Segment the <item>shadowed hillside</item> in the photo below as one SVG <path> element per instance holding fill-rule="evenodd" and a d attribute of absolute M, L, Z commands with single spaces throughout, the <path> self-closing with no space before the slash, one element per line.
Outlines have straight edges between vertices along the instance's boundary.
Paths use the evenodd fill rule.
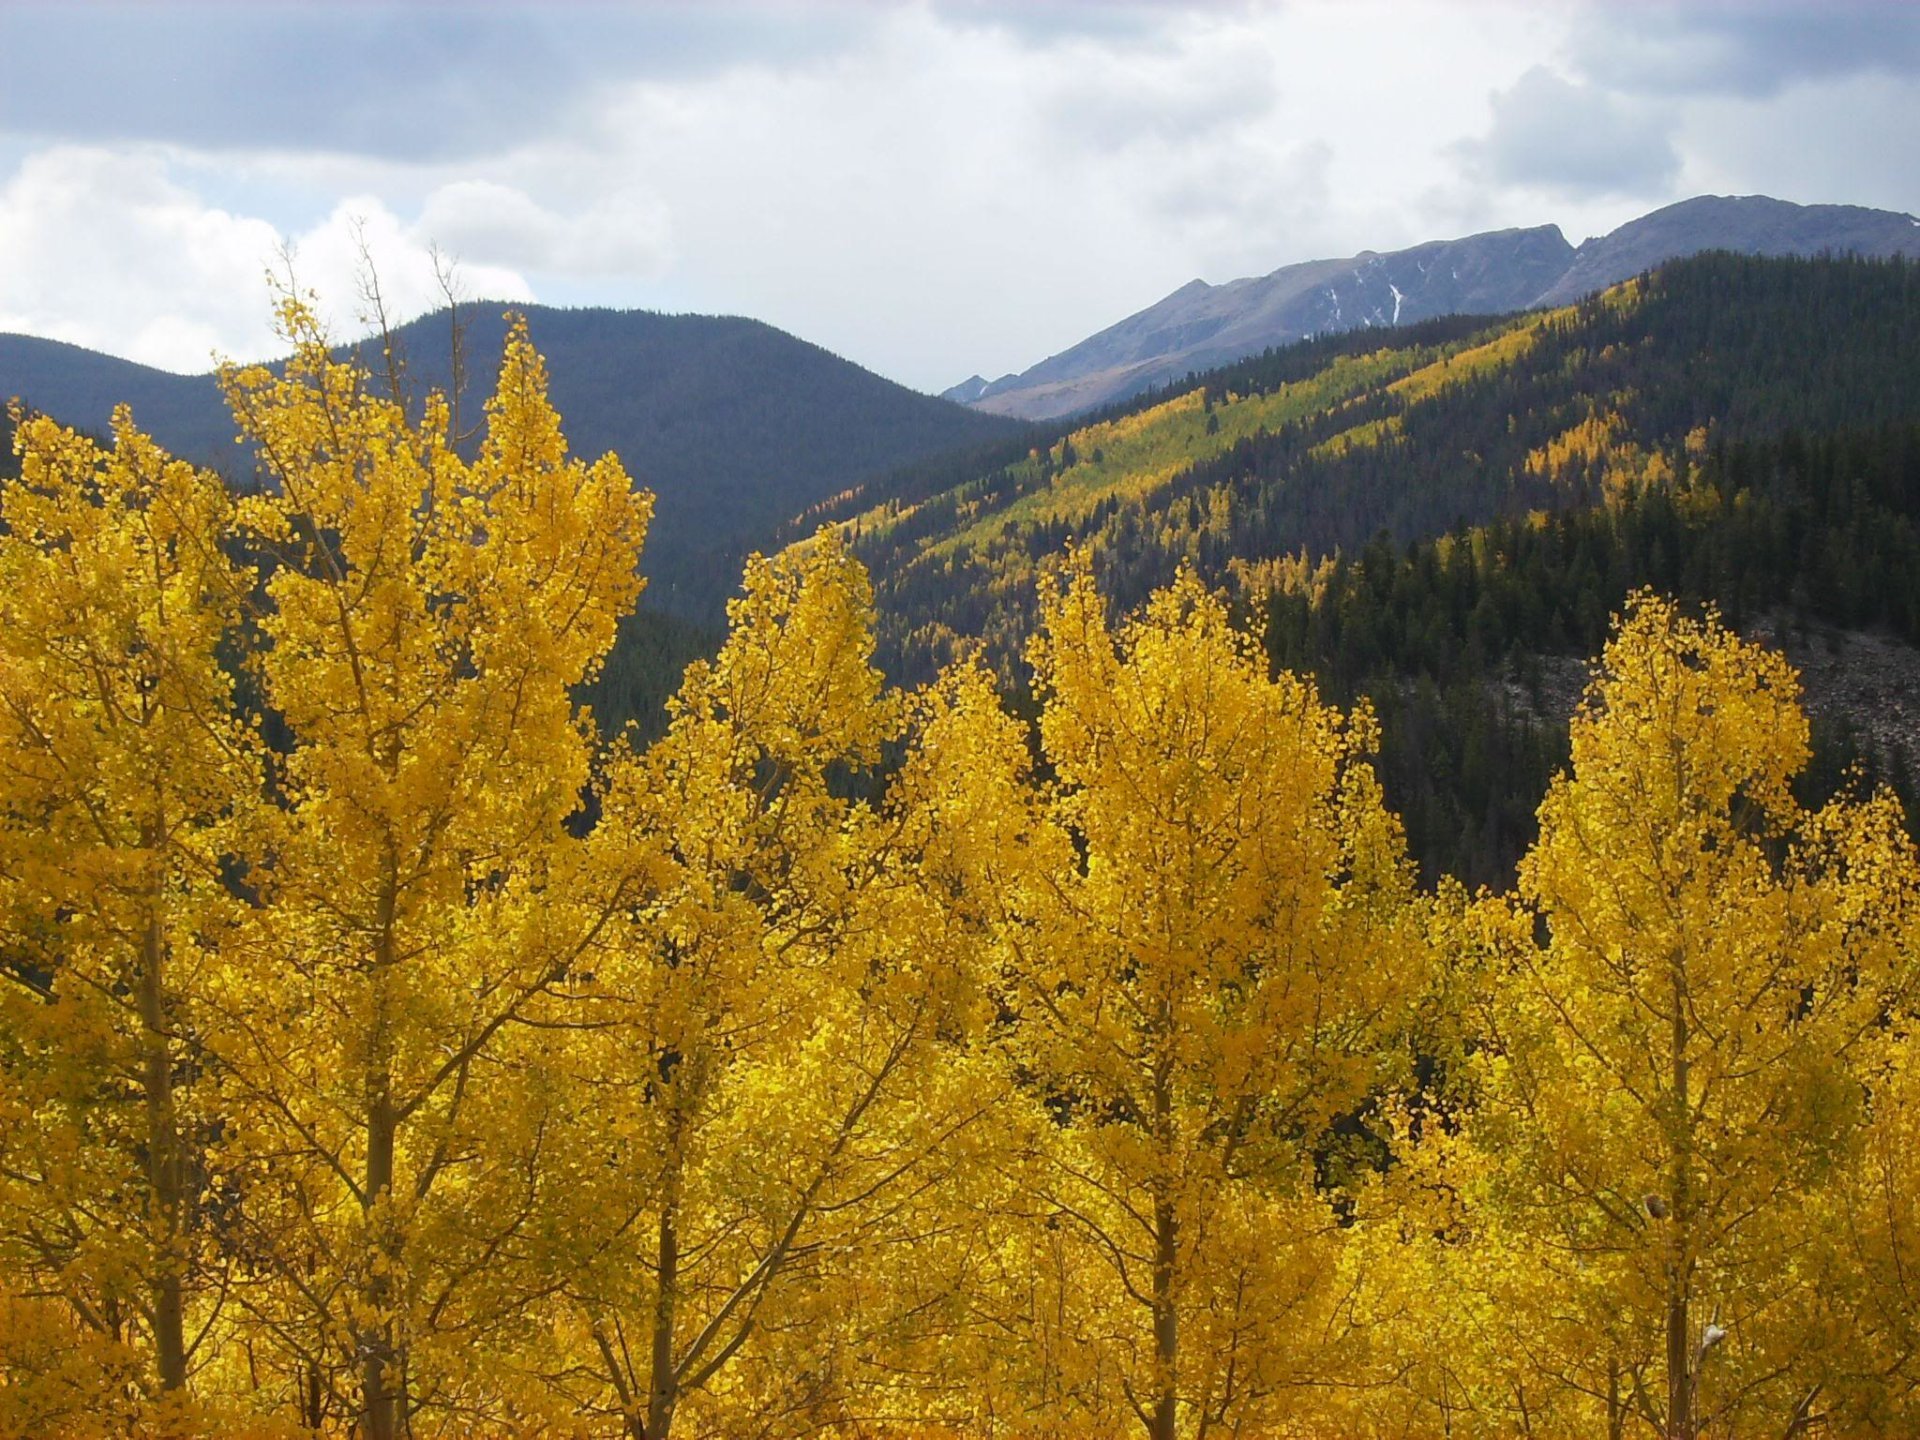
<path fill-rule="evenodd" d="M 524 306 L 533 339 L 548 360 L 552 394 L 574 451 L 590 457 L 611 449 L 660 501 L 642 567 L 649 578 L 648 603 L 706 623 L 717 619 L 747 551 L 763 544 L 780 522 L 880 470 L 1020 432 L 1021 425 L 909 390 L 765 324 L 748 319 Z M 49 340 L 0 335 L 0 396 L 15 396 L 69 424 L 101 432 L 117 402 L 131 405 L 137 422 L 177 454 L 233 472 L 242 465 L 232 442 L 233 428 L 212 376 L 181 377 Z M 397 330 L 412 389 L 450 384 L 450 317 L 441 311 Z M 491 388 L 504 337 L 503 306 L 485 303 L 464 307 L 470 407 Z"/>

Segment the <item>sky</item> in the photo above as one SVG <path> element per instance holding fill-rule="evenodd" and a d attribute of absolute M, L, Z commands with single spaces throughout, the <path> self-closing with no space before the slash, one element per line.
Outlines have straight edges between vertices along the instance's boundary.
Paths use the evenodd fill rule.
<path fill-rule="evenodd" d="M 298 4 L 267 0 L 191 4 L 0 1 L 0 330 L 50 336 L 184 373 L 274 354 L 269 276 L 290 270 L 344 338 L 361 329 L 363 254 L 396 320 L 437 305 L 436 254 L 467 299 L 752 315 L 920 390 L 1023 369 L 1198 277 L 1216 283 L 1301 261 L 1515 226 L 1557 223 L 1574 243 L 1664 204 L 1705 192 L 1920 211 L 1920 5 L 1904 0 L 1656 3 L 1652 0 L 1317 0 L 1123 4 L 1086 0 L 846 0 L 842 3 Z"/>

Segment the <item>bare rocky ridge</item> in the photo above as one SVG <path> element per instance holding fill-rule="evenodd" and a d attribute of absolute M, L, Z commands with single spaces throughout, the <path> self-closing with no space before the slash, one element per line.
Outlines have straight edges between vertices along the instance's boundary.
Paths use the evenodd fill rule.
<path fill-rule="evenodd" d="M 1836 254 L 1920 256 L 1920 221 L 1909 215 L 1854 206 L 1793 204 L 1761 196 L 1735 197 L 1701 196 L 1658 210 L 1580 245 L 1564 275 L 1531 303 L 1542 306 L 1566 304 L 1666 261 L 1712 249 L 1770 256 Z"/>
<path fill-rule="evenodd" d="M 1385 254 L 1366 252 L 1344 259 L 1311 261 L 1216 286 L 1197 279 L 1155 304 L 1020 373 L 985 384 L 977 374 L 945 396 L 991 413 L 1037 419 L 1068 415 L 1125 399 L 1157 384 L 1317 334 L 1406 323 L 1444 314 L 1494 314 L 1570 302 L 1663 262 L 1713 248 L 1768 255 L 1862 254 L 1920 256 L 1920 221 L 1909 215 L 1852 206 L 1794 204 L 1769 198 L 1700 196 L 1653 212 L 1574 248 L 1554 225 L 1490 232 Z"/>
<path fill-rule="evenodd" d="M 1197 279 L 1161 301 L 1017 376 L 1003 377 L 967 401 L 964 385 L 947 394 L 988 412 L 1036 419 L 1068 414 L 1124 398 L 1151 386 L 1315 334 L 1365 327 L 1386 327 L 1450 313 L 1500 313 L 1522 308 L 1563 273 L 1576 251 L 1552 225 L 1429 243 L 1389 254 L 1374 253 L 1286 266 L 1268 275 L 1214 286 Z"/>
<path fill-rule="evenodd" d="M 1911 767 L 1920 757 L 1920 649 L 1881 633 L 1800 625 L 1784 614 L 1762 618 L 1744 629 L 1746 638 L 1780 649 L 1802 678 L 1802 701 L 1813 720 L 1850 729 L 1860 746 L 1885 767 L 1899 760 Z M 1565 725 L 1581 699 L 1590 675 L 1590 661 L 1572 655 L 1533 656 L 1531 679 L 1508 678 L 1502 686 L 1510 713 L 1527 714 L 1551 724 Z"/>

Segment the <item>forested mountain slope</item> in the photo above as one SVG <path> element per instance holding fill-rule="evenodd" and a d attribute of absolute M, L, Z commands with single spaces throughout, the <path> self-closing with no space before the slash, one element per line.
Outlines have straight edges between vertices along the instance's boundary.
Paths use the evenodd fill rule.
<path fill-rule="evenodd" d="M 1535 832 L 1535 812 L 1550 776 L 1567 762 L 1567 722 L 1586 679 L 1585 657 L 1598 651 L 1631 592 L 1643 588 L 1718 608 L 1731 625 L 1783 649 L 1800 671 L 1814 725 L 1815 765 L 1803 782 L 1809 799 L 1825 799 L 1858 765 L 1862 784 L 1888 781 L 1915 815 L 1914 761 L 1920 760 L 1920 425 L 1910 421 L 1822 435 L 1793 431 L 1773 439 L 1677 451 L 1673 480 L 1591 505 L 1514 517 L 1398 548 L 1383 538 L 1247 603 L 1274 666 L 1313 673 L 1326 693 L 1346 703 L 1367 695 L 1382 719 L 1381 775 L 1426 872 L 1503 885 Z"/>
<path fill-rule="evenodd" d="M 1184 393 L 1155 395 L 959 484 L 931 493 L 909 472 L 827 514 L 842 523 L 876 576 L 885 658 L 904 676 L 926 675 L 977 637 L 1000 666 L 1012 664 L 1029 630 L 1037 568 L 1069 542 L 1091 544 L 1110 594 L 1129 606 L 1189 562 L 1209 581 L 1261 594 L 1336 552 L 1354 552 L 1383 531 L 1398 543 L 1529 511 L 1568 509 L 1671 483 L 1692 455 L 1793 430 L 1834 433 L 1920 418 L 1920 267 L 1898 261 L 1762 259 L 1715 254 L 1677 263 L 1578 305 L 1475 325 L 1457 318 L 1395 333 L 1330 337 L 1210 373 Z"/>
<path fill-rule="evenodd" d="M 716 621 L 746 553 L 793 513 L 891 466 L 1020 433 L 1019 422 L 982 414 L 907 389 L 760 322 L 740 318 L 528 306 L 523 308 L 534 340 L 548 359 L 553 397 L 575 452 L 591 457 L 612 449 L 659 501 L 643 564 L 650 580 L 646 604 L 703 622 Z M 49 340 L 0 335 L 0 400 L 12 395 L 68 424 L 104 433 L 114 404 L 131 404 L 137 422 L 170 451 L 232 472 L 242 464 L 233 444 L 234 426 L 212 376 L 181 377 Z M 410 323 L 396 331 L 414 389 L 450 384 L 451 325 L 443 312 Z M 475 303 L 462 309 L 470 396 L 490 394 L 505 334 L 501 306 Z"/>

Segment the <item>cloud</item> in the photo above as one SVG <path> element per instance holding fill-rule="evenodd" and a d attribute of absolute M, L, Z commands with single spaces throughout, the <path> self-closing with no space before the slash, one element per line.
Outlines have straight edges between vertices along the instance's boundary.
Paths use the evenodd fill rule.
<path fill-rule="evenodd" d="M 498 265 L 522 271 L 558 272 L 577 277 L 625 276 L 643 278 L 659 276 L 672 258 L 668 216 L 657 200 L 629 192 L 603 196 L 579 212 L 565 215 L 544 207 L 521 190 L 491 180 L 467 179 L 440 186 L 429 195 L 412 233 L 438 245 L 465 264 Z"/>
<path fill-rule="evenodd" d="M 1081 0 L 936 0 L 934 9 L 944 22 L 965 27 L 1000 29 L 1023 40 L 1043 44 L 1093 37 L 1109 40 L 1130 40 L 1159 29 L 1168 11 L 1179 7 L 1166 0 L 1104 0 L 1094 5 Z"/>
<path fill-rule="evenodd" d="M 1274 58 L 1259 47 L 1225 43 L 1225 33 L 1204 31 L 1184 44 L 1134 47 L 1087 46 L 1060 68 L 1061 74 L 1044 92 L 1039 112 L 1043 125 L 1077 145 L 1107 149 L 1151 139 L 1178 145 L 1197 143 L 1270 114 L 1278 98 Z"/>
<path fill-rule="evenodd" d="M 1463 142 L 1458 149 L 1471 172 L 1496 185 L 1532 188 L 1562 195 L 1642 195 L 1660 192 L 1678 173 L 1681 161 L 1670 136 L 1670 119 L 1647 106 L 1588 84 L 1572 82 L 1539 65 L 1524 73 L 1510 89 L 1492 95 L 1493 125 L 1484 136 Z"/>
<path fill-rule="evenodd" d="M 358 281 L 363 246 L 376 265 L 387 304 L 396 318 L 406 318 L 438 304 L 440 293 L 427 240 L 372 195 L 343 198 L 323 220 L 286 241 L 269 221 L 211 206 L 172 178 L 163 153 L 64 146 L 32 154 L 0 188 L 0 329 L 49 336 L 187 374 L 208 369 L 216 358 L 262 359 L 283 349 L 271 331 L 268 274 L 286 242 L 293 249 L 298 283 L 319 293 L 328 322 L 342 335 L 359 333 Z M 531 300 L 532 289 L 518 273 L 500 266 L 474 265 L 461 274 L 468 292 L 493 298 Z"/>
<path fill-rule="evenodd" d="M 0 323 L 197 367 L 211 345 L 239 355 L 265 350 L 263 272 L 279 232 L 298 239 L 307 283 L 346 298 L 339 323 L 352 327 L 352 214 L 363 216 L 397 309 L 432 303 L 430 240 L 463 261 L 469 294 L 754 315 L 908 382 L 937 390 L 962 374 L 1020 369 L 1197 277 L 1219 282 L 1298 261 L 1550 220 L 1578 239 L 1693 191 L 1771 192 L 1785 198 L 1912 206 L 1920 78 L 1898 7 L 1735 6 L 1436 0 L 1146 0 L 901 0 L 897 3 L 351 5 L 53 6 L 1 2 Z"/>
<path fill-rule="evenodd" d="M 441 276 L 447 262 L 452 262 L 458 291 L 474 299 L 532 302 L 536 297 L 530 283 L 514 269 L 464 258 L 443 247 L 435 237 L 400 219 L 375 195 L 343 198 L 322 222 L 288 242 L 297 286 L 313 295 L 322 318 L 332 332 L 345 339 L 365 333 L 378 319 L 362 296 L 370 264 L 388 320 L 397 324 L 443 305 L 445 297 Z"/>
<path fill-rule="evenodd" d="M 204 369 L 214 346 L 242 344 L 257 337 L 266 310 L 263 277 L 279 240 L 271 224 L 208 207 L 169 180 L 157 156 L 61 146 L 29 157 L 0 191 L 0 328 L 41 334 L 179 369 Z"/>
<path fill-rule="evenodd" d="M 1898 0 L 1749 0 L 1745 3 L 1697 3 L 1684 4 L 1589 4 L 1578 13 L 1566 55 L 1583 76 L 1615 91 L 1671 97 L 1721 94 L 1764 99 L 1803 82 L 1866 74 L 1911 74 L 1920 64 L 1920 7 Z"/>
<path fill-rule="evenodd" d="M 1691 105 L 1682 137 L 1688 159 L 1686 177 L 1689 190 L 1744 193 L 1760 190 L 1800 201 L 1857 204 L 1903 212 L 1915 210 L 1920 180 L 1920 78 L 1876 74 L 1807 82 L 1771 99 L 1716 97 Z"/>
<path fill-rule="evenodd" d="M 838 52 L 868 29 L 873 19 L 864 6 L 720 5 L 663 0 L 643 6 L 584 4 L 566 6 L 332 3 L 95 3 L 55 5 L 17 1 L 0 6 L 0 54 L 7 56 L 6 128 L 50 140 L 163 142 L 208 149 L 298 148 L 419 161 L 471 158 L 562 129 L 585 113 L 604 84 L 636 77 L 690 79 L 748 63 L 801 63 Z"/>
<path fill-rule="evenodd" d="M 1214 280 L 1266 271 L 1332 249 L 1346 248 L 1337 237 L 1317 244 L 1320 222 L 1335 209 L 1334 177 L 1335 149 L 1324 140 L 1311 139 L 1281 151 L 1262 154 L 1257 165 L 1248 165 L 1246 155 L 1229 150 L 1198 153 L 1150 190 L 1151 214 L 1189 239 L 1199 254 L 1208 258 Z M 1287 253 L 1286 239 L 1293 238 L 1293 251 L 1311 250 L 1315 254 Z"/>

